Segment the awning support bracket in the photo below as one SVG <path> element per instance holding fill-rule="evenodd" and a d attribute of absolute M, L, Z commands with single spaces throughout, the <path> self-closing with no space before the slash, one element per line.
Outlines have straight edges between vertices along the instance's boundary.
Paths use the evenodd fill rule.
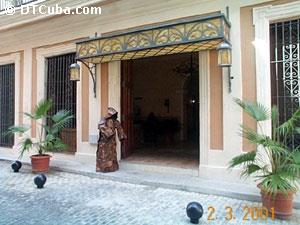
<path fill-rule="evenodd" d="M 93 83 L 93 88 L 94 96 L 96 99 L 96 90 L 97 80 L 96 73 L 97 75 L 96 68 L 96 64 L 91 63 L 87 63 L 82 60 L 77 60 L 79 61 L 85 66 L 87 67 L 85 68 L 88 68 L 90 76 L 91 76 Z"/>

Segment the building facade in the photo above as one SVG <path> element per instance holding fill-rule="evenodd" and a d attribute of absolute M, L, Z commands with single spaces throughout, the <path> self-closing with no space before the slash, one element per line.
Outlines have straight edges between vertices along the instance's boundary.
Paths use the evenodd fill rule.
<path fill-rule="evenodd" d="M 236 177 L 235 173 L 228 173 L 227 166 L 230 159 L 240 153 L 253 150 L 255 147 L 242 138 L 239 132 L 241 123 L 256 129 L 256 124 L 234 103 L 233 98 L 257 101 L 269 107 L 275 103 L 284 111 L 283 115 L 289 115 L 285 108 L 291 111 L 299 105 L 299 63 L 300 47 L 299 34 L 300 2 L 296 0 L 181 0 L 163 1 L 117 0 L 65 1 L 50 0 L 48 1 L 34 1 L 30 4 L 43 4 L 50 7 L 56 4 L 72 8 L 87 6 L 100 6 L 102 11 L 101 15 L 34 15 L 30 13 L 23 16 L 18 8 L 14 15 L 0 14 L 0 76 L 1 132 L 10 125 L 28 123 L 35 127 L 34 123 L 28 121 L 21 112 L 30 112 L 41 99 L 48 98 L 54 99 L 56 109 L 65 108 L 72 111 L 76 118 L 63 134 L 71 152 L 80 157 L 94 157 L 96 151 L 97 129 L 100 118 L 105 115 L 107 107 L 111 106 L 120 112 L 120 118 L 130 136 L 124 145 L 118 143 L 118 154 L 121 162 L 132 154 L 134 146 L 139 145 L 139 131 L 133 123 L 131 115 L 136 114 L 145 119 L 153 110 L 162 117 L 177 116 L 181 129 L 175 138 L 182 140 L 192 139 L 197 141 L 197 171 L 201 177 L 228 179 Z M 178 86 L 172 77 L 166 81 L 168 65 L 174 65 L 168 71 L 182 72 L 181 63 L 190 61 L 188 74 L 193 78 L 193 73 L 197 74 L 196 86 L 187 86 L 178 78 Z M 216 48 L 223 40 L 231 42 L 232 52 L 232 65 L 230 70 L 219 68 Z M 81 73 L 80 82 L 69 81 L 68 66 L 80 59 Z M 194 42 L 180 41 L 176 35 L 172 43 L 170 33 L 171 29 L 178 30 L 191 31 L 188 37 L 198 39 Z M 169 34 L 163 34 L 154 47 L 141 37 L 145 32 L 154 35 L 162 31 Z M 1 139 L 1 148 L 15 148 L 19 139 L 15 136 L 15 140 Z M 133 94 L 129 86 L 132 72 L 137 74 L 143 79 L 133 81 L 138 84 Z M 161 83 L 169 87 L 177 85 L 172 95 L 163 94 L 164 87 L 158 88 Z M 136 39 L 115 45 L 116 37 L 124 40 L 131 34 L 137 34 Z M 134 41 L 144 46 L 135 46 L 131 51 L 122 49 L 125 45 L 129 47 Z M 163 76 L 146 73 L 152 70 L 159 74 L 154 68 L 164 71 Z M 262 128 L 271 134 L 271 124 L 267 121 Z M 149 91 L 137 90 L 141 85 L 150 86 Z M 189 102 L 196 105 L 191 109 L 185 107 Z M 172 54 L 184 53 L 189 55 L 176 57 Z M 95 77 L 95 83 L 89 71 L 89 65 Z M 30 135 L 34 137 L 38 134 L 34 128 Z M 219 36 L 218 29 L 224 36 Z M 191 93 L 194 88 L 198 93 Z M 129 107 L 135 107 L 129 112 Z M 200 31 L 202 36 L 197 36 Z"/>

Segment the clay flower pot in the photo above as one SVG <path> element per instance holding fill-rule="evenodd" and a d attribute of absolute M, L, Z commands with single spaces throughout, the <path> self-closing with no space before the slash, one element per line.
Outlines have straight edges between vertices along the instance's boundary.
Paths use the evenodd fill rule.
<path fill-rule="evenodd" d="M 273 208 L 275 215 L 276 218 L 281 219 L 287 220 L 290 219 L 293 213 L 293 204 L 294 194 L 296 194 L 292 191 L 287 192 L 289 193 L 278 192 L 275 194 L 270 194 L 263 190 L 263 188 L 259 187 L 261 191 L 261 195 L 262 201 L 263 206 L 267 208 L 269 212 L 272 212 L 272 208 Z"/>
<path fill-rule="evenodd" d="M 43 172 L 45 173 L 49 171 L 50 155 L 46 155 L 47 154 L 43 155 L 33 155 L 29 158 L 31 158 L 32 172 L 35 173 L 39 173 Z"/>

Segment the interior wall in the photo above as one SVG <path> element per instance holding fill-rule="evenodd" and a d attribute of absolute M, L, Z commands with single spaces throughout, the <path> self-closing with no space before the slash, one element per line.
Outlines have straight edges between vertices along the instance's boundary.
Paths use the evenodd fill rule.
<path fill-rule="evenodd" d="M 184 64 L 190 62 L 190 54 L 176 54 L 178 55 L 173 55 L 157 57 L 153 57 L 135 60 L 133 63 L 132 70 L 134 78 L 133 81 L 133 97 L 134 105 L 137 106 L 135 110 L 140 109 L 140 119 L 145 120 L 152 111 L 157 117 L 175 117 L 180 121 L 182 132 L 186 133 L 186 126 L 187 126 L 184 115 L 185 111 L 184 93 L 185 91 L 184 86 L 187 79 L 184 75 L 177 73 L 175 70 L 178 65 Z M 165 105 L 165 100 L 169 100 L 169 113 L 167 108 Z M 180 136 L 181 141 L 187 135 L 182 133 Z M 195 56 L 194 61 L 198 60 Z"/>

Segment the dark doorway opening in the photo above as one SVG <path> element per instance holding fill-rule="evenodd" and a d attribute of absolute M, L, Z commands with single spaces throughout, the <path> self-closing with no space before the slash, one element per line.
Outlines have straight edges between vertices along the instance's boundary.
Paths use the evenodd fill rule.
<path fill-rule="evenodd" d="M 128 161 L 135 161 L 183 167 L 198 167 L 199 163 L 199 63 L 198 53 L 186 53 L 184 54 L 178 54 L 125 61 L 122 62 L 122 122 L 128 137 L 127 141 L 122 145 L 122 158 L 127 158 Z"/>
<path fill-rule="evenodd" d="M 6 132 L 9 127 L 14 125 L 15 115 L 15 64 L 8 64 L 6 65 L 0 65 L 0 146 L 3 147 L 12 147 L 14 144 L 14 136 L 9 136 L 3 134 Z"/>
<path fill-rule="evenodd" d="M 47 98 L 51 98 L 54 104 L 49 113 L 51 115 L 55 114 L 58 110 L 69 110 L 74 116 L 74 117 L 69 125 L 61 131 L 61 137 L 64 142 L 68 145 L 68 152 L 72 153 L 76 152 L 76 146 L 77 142 L 76 133 L 76 92 L 77 94 L 76 86 L 76 82 L 70 81 L 69 76 L 69 65 L 75 62 L 75 53 L 70 53 L 72 54 L 68 54 L 52 57 L 47 58 L 47 73 L 46 94 Z M 51 121 L 47 121 L 47 123 L 51 123 Z"/>

